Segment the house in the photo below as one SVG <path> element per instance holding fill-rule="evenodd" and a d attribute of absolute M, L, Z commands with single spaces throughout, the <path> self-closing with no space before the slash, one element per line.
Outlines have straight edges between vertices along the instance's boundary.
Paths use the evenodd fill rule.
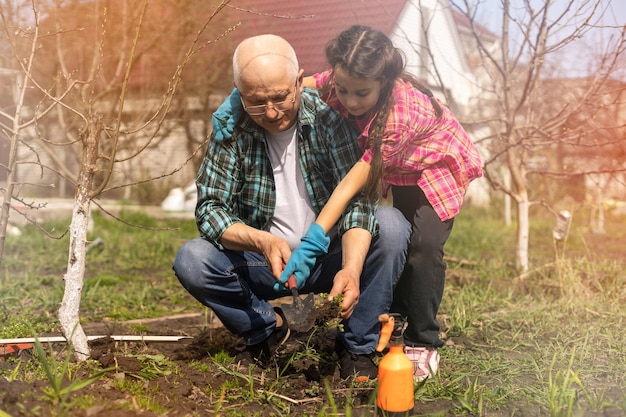
<path fill-rule="evenodd" d="M 462 122 L 464 114 L 468 114 L 477 93 L 475 70 L 470 64 L 460 29 L 463 21 L 445 0 L 319 0 L 315 1 L 293 0 L 230 0 L 210 23 L 212 31 L 226 33 L 224 37 L 218 40 L 220 55 L 231 54 L 238 42 L 249 36 L 264 33 L 273 33 L 284 37 L 294 46 L 301 66 L 308 75 L 328 69 L 324 54 L 324 48 L 327 42 L 341 31 L 354 24 L 371 26 L 387 34 L 405 54 L 408 69 L 430 86 L 434 93 L 456 112 Z M 142 156 L 143 161 L 121 168 L 124 182 L 133 182 L 145 177 L 148 170 L 153 169 L 152 175 L 161 175 L 167 166 L 178 166 L 185 162 L 187 147 L 181 146 L 182 136 L 181 129 L 170 127 L 170 137 L 160 142 L 160 146 L 153 150 L 149 149 Z M 467 195 L 474 203 L 485 204 L 488 200 L 488 186 L 481 180 L 474 182 Z M 184 186 L 194 178 L 193 169 L 179 170 L 175 177 L 168 177 L 168 184 L 176 183 Z M 231 79 L 223 62 L 203 69 L 193 68 L 196 73 L 222 72 L 225 79 Z M 466 124 L 466 128 L 473 138 L 483 127 Z M 156 69 L 152 62 L 141 66 L 146 73 Z M 224 82 L 223 94 L 230 91 L 230 82 Z M 198 25 L 202 24 L 204 14 L 198 14 Z M 202 53 L 210 54 L 217 49 L 207 48 Z M 209 4 L 204 2 L 202 13 L 206 13 Z M 159 3 L 156 7 L 171 7 L 166 3 Z M 31 181 L 24 173 L 20 177 L 25 181 Z M 161 45 L 159 51 L 173 50 Z M 184 49 L 177 45 L 173 49 Z M 132 177 L 141 174 L 141 178 Z M 168 38 L 175 39 L 173 34 Z"/>
<path fill-rule="evenodd" d="M 232 0 L 222 12 L 228 17 L 227 21 L 241 23 L 232 33 L 235 43 L 253 34 L 272 33 L 284 37 L 292 44 L 298 56 L 300 65 L 308 75 L 328 69 L 324 53 L 325 44 L 343 30 L 354 24 L 359 24 L 373 27 L 387 34 L 398 48 L 403 50 L 407 63 L 407 69 L 428 84 L 444 98 L 445 90 L 453 100 L 455 106 L 465 106 L 470 102 L 473 91 L 474 78 L 459 36 L 457 25 L 460 20 L 459 14 L 454 12 L 446 0 L 346 0 L 339 2 L 332 0 L 307 1 L 297 0 L 286 2 L 282 0 Z"/>

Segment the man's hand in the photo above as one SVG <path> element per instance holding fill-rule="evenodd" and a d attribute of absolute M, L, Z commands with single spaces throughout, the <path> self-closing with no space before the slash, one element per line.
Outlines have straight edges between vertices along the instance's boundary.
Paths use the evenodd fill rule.
<path fill-rule="evenodd" d="M 343 299 L 341 305 L 341 318 L 346 319 L 351 316 L 358 302 L 360 294 L 360 277 L 359 273 L 353 270 L 343 269 L 336 274 L 333 282 L 333 286 L 327 300 L 332 301 L 334 297 L 343 294 Z"/>
<path fill-rule="evenodd" d="M 279 281 L 285 264 L 291 255 L 291 250 L 288 243 L 285 239 L 268 234 L 269 236 L 263 240 L 261 251 L 274 275 Z"/>
<path fill-rule="evenodd" d="M 291 255 L 291 251 L 288 243 L 284 238 L 277 237 L 266 231 L 256 229 L 241 223 L 236 223 L 225 230 L 220 241 L 224 247 L 231 250 L 250 251 L 256 252 L 262 254 L 265 258 L 275 278 L 279 279 L 285 264 Z"/>

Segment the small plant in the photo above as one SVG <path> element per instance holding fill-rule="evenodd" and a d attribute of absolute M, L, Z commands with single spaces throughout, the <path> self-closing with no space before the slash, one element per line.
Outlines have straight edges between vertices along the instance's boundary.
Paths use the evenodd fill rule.
<path fill-rule="evenodd" d="M 119 406 L 124 406 L 130 409 L 142 408 L 160 414 L 164 414 L 165 410 L 156 398 L 154 390 L 150 391 L 146 390 L 144 380 L 132 378 L 121 377 L 115 380 L 115 388 L 123 392 L 131 394 L 130 402 L 126 401 L 119 403 Z"/>
<path fill-rule="evenodd" d="M 26 337 L 34 333 L 40 333 L 48 332 L 53 329 L 53 325 L 49 323 L 43 323 L 44 318 L 28 318 L 28 314 L 24 314 L 23 316 L 13 317 L 5 319 L 0 329 L 0 338 L 9 338 Z M 0 299 L 3 299 L 3 303 L 7 301 L 0 293 Z"/>
<path fill-rule="evenodd" d="M 468 387 L 465 392 L 460 395 L 456 398 L 460 404 L 460 407 L 463 412 L 468 413 L 472 415 L 480 416 L 484 415 L 483 412 L 483 396 L 481 388 L 478 383 L 478 378 L 476 378 L 468 384 Z"/>
<path fill-rule="evenodd" d="M 170 367 L 174 366 L 174 363 L 166 359 L 164 355 L 160 354 L 155 355 L 141 354 L 136 355 L 129 355 L 138 359 L 142 363 L 142 368 L 140 372 L 134 376 L 140 379 L 152 380 L 162 375 L 170 375 L 172 372 Z"/>
<path fill-rule="evenodd" d="M 550 417 L 569 417 L 573 416 L 577 396 L 577 392 L 574 386 L 575 384 L 582 385 L 576 373 L 571 369 L 575 354 L 575 350 L 570 357 L 567 369 L 558 371 L 553 375 L 554 368 L 557 361 L 556 354 L 553 357 L 549 371 L 548 392 L 548 401 L 550 412 Z"/>
<path fill-rule="evenodd" d="M 280 375 L 284 374 L 288 367 L 293 364 L 305 359 L 310 359 L 316 362 L 320 362 L 321 356 L 312 345 L 312 339 L 315 335 L 316 332 L 315 329 L 308 335 L 306 342 L 303 347 L 297 350 L 291 355 L 282 371 L 281 370 Z"/>
<path fill-rule="evenodd" d="M 319 293 L 320 301 L 320 305 L 316 305 L 316 310 L 319 311 L 323 305 L 329 306 L 326 319 L 328 320 L 322 324 L 327 327 L 336 326 L 340 332 L 344 332 L 343 324 L 341 321 L 341 305 L 344 298 L 344 294 L 340 294 L 336 295 L 329 301 L 328 300 L 329 293 Z"/>
<path fill-rule="evenodd" d="M 339 410 L 331 388 L 330 385 L 327 380 L 324 380 L 324 385 L 327 395 L 327 399 L 330 410 L 331 415 L 339 415 Z"/>
<path fill-rule="evenodd" d="M 9 374 L 9 375 L 4 377 L 7 379 L 10 383 L 11 382 L 17 379 L 18 374 L 19 376 L 20 367 L 22 363 L 21 361 L 17 361 L 16 365 L 13 369 Z"/>
<path fill-rule="evenodd" d="M 210 359 L 216 363 L 218 363 L 224 366 L 228 366 L 234 362 L 234 358 L 229 355 L 224 351 L 222 350 L 213 355 L 210 355 Z"/>
<path fill-rule="evenodd" d="M 52 403 L 56 410 L 56 416 L 62 416 L 69 412 L 72 404 L 70 397 L 71 394 L 84 388 L 98 379 L 111 369 L 105 369 L 100 371 L 88 378 L 84 379 L 76 379 L 72 380 L 70 369 L 70 359 L 72 356 L 71 348 L 68 350 L 64 361 L 59 363 L 53 354 L 47 356 L 39 339 L 35 337 L 35 345 L 38 359 L 43 369 L 49 384 L 43 391 L 46 396 Z M 65 380 L 69 380 L 68 384 L 64 386 Z"/>
<path fill-rule="evenodd" d="M 204 363 L 194 360 L 189 363 L 190 367 L 194 368 L 201 372 L 208 372 L 210 368 L 209 368 L 208 364 Z"/>
<path fill-rule="evenodd" d="M 149 327 L 145 325 L 141 324 L 131 324 L 129 327 L 134 331 L 138 333 L 145 333 L 149 331 Z"/>

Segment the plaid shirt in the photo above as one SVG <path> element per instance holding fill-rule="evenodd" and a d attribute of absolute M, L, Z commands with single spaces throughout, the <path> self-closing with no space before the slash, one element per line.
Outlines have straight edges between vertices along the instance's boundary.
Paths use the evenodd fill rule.
<path fill-rule="evenodd" d="M 441 104 L 443 115 L 438 120 L 429 98 L 407 82 L 396 80 L 392 93 L 395 102 L 390 111 L 382 138 L 381 150 L 384 167 L 382 186 L 383 195 L 386 195 L 390 185 L 409 186 L 419 186 L 442 221 L 448 220 L 459 213 L 467 187 L 471 181 L 482 176 L 482 163 L 478 151 L 465 131 L 450 110 Z M 349 118 L 349 114 L 336 97 L 334 89 L 334 81 L 331 70 L 315 75 L 317 87 L 328 91 L 323 97 L 328 104 L 339 111 L 344 117 Z M 368 132 L 375 117 L 375 113 L 366 123 L 358 125 L 360 130 L 359 143 L 364 152 L 362 159 L 368 163 L 372 160 L 373 149 L 367 148 L 369 141 Z"/>
<path fill-rule="evenodd" d="M 241 222 L 258 229 L 266 230 L 275 207 L 276 198 L 273 172 L 267 149 L 265 132 L 245 113 L 232 138 L 221 142 L 211 139 L 196 179 L 198 202 L 196 208 L 196 222 L 201 235 L 219 248 L 223 248 L 219 242 L 224 231 L 235 223 Z M 299 162 L 313 209 L 318 215 L 337 185 L 359 158 L 360 154 L 356 139 L 356 133 L 344 119 L 321 100 L 315 91 L 305 88 L 302 92 L 297 124 Z M 378 225 L 374 216 L 375 207 L 361 199 L 353 199 L 340 220 L 339 235 L 351 228 L 356 227 L 367 229 L 375 236 L 378 231 Z"/>

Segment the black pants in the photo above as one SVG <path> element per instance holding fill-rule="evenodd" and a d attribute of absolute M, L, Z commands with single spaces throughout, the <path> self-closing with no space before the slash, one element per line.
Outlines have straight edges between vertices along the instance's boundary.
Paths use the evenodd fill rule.
<path fill-rule="evenodd" d="M 406 316 L 408 320 L 408 326 L 405 335 L 405 343 L 410 346 L 429 346 L 438 347 L 443 345 L 443 341 L 439 338 L 439 324 L 436 318 L 444 291 L 446 266 L 443 259 L 444 247 L 453 227 L 453 219 L 442 222 L 418 186 L 392 186 L 394 206 L 401 211 L 412 226 L 412 231 L 405 268 L 395 288 L 391 311 Z"/>

